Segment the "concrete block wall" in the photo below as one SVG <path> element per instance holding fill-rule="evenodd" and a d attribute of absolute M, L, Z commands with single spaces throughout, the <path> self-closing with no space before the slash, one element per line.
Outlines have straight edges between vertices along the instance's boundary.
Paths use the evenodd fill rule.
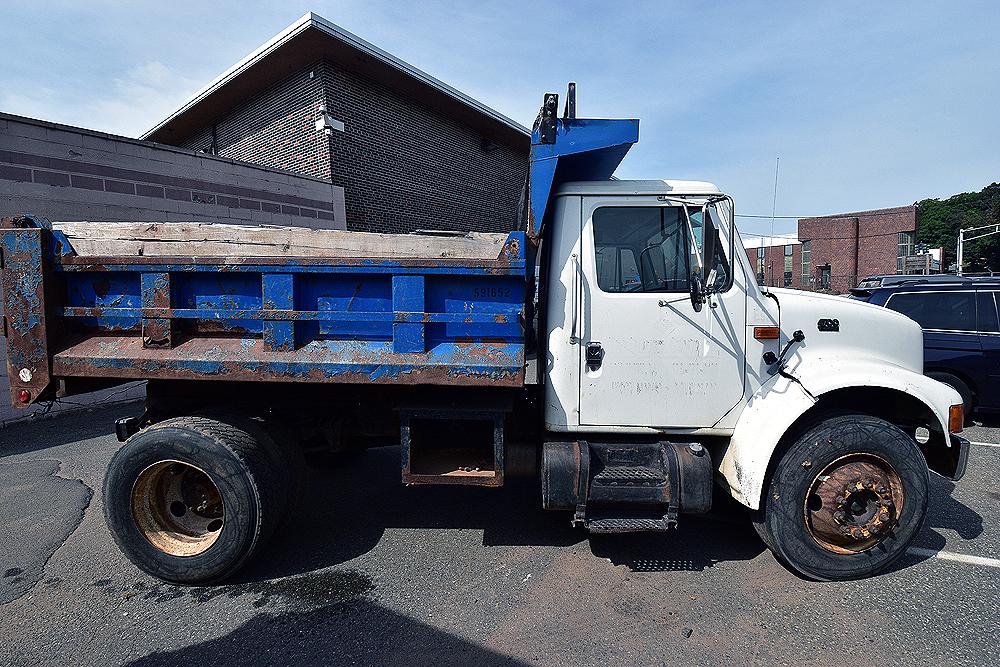
<path fill-rule="evenodd" d="M 316 62 L 176 143 L 186 148 L 200 150 L 214 146 L 220 155 L 326 178 L 345 189 L 347 228 L 361 231 L 406 232 L 421 228 L 502 232 L 517 228 L 518 205 L 528 169 L 528 139 L 519 147 L 494 142 L 452 118 L 363 75 L 328 60 Z M 334 131 L 328 137 L 314 128 L 322 104 L 333 118 L 345 124 L 344 132 Z"/>
<path fill-rule="evenodd" d="M 337 229 L 346 229 L 343 188 L 326 180 L 173 147 L 9 115 L 0 113 L 0 217 L 28 213 L 62 221 L 195 221 L 253 225 L 268 224 Z M 25 415 L 25 411 L 10 409 L 5 347 L 0 345 L 0 423 Z M 81 403 L 141 396 L 141 386 L 120 394 L 120 389 L 66 400 Z"/>
<path fill-rule="evenodd" d="M 0 213 L 7 215 L 30 212 L 56 220 L 146 221 L 214 221 L 235 224 L 273 224 L 338 229 L 346 229 L 343 188 L 324 180 L 172 147 L 0 114 Z"/>

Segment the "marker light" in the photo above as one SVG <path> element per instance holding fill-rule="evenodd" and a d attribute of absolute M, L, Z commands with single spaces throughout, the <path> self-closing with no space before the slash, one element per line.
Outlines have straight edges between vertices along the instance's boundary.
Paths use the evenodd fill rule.
<path fill-rule="evenodd" d="M 18 398 L 21 403 L 29 403 L 31 396 L 28 390 L 24 389 L 21 389 L 18 394 Z"/>
<path fill-rule="evenodd" d="M 952 433 L 958 433 L 962 431 L 964 427 L 964 404 L 950 405 L 949 412 L 949 431 Z"/>
<path fill-rule="evenodd" d="M 759 327 L 754 327 L 754 338 L 758 340 L 778 340 L 780 333 L 778 327 L 766 326 Z"/>

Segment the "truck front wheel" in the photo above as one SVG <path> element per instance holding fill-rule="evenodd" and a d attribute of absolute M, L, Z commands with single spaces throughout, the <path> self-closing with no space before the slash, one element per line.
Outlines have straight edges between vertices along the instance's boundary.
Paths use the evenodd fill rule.
<path fill-rule="evenodd" d="M 103 489 L 106 522 L 119 548 L 138 568 L 158 578 L 175 583 L 190 584 L 220 581 L 237 570 L 263 545 L 272 532 L 284 504 L 282 479 L 261 443 L 247 429 L 203 417 L 181 417 L 162 421 L 132 436 L 111 460 Z"/>
<path fill-rule="evenodd" d="M 805 576 L 819 580 L 845 580 L 867 577 L 882 571 L 902 555 L 919 532 L 926 513 L 929 481 L 927 463 L 913 439 L 893 424 L 867 415 L 842 415 L 823 420 L 798 438 L 779 461 L 761 503 L 762 511 L 756 526 L 766 544 L 790 567 Z"/>

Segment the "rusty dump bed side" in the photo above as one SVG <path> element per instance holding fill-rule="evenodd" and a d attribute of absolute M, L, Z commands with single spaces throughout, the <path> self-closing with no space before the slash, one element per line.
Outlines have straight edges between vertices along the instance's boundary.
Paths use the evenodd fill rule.
<path fill-rule="evenodd" d="M 55 223 L 30 216 L 0 221 L 0 269 L 12 403 L 23 407 L 54 396 L 80 378 L 110 382 L 131 379 L 160 379 L 520 386 L 523 382 L 531 246 L 524 233 L 437 238 L 418 235 L 328 235 L 282 228 L 183 228 L 187 223 L 125 223 L 115 228 L 109 223 Z"/>

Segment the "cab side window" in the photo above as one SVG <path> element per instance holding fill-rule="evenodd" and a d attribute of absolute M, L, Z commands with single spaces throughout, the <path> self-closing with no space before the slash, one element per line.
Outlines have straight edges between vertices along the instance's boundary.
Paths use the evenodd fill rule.
<path fill-rule="evenodd" d="M 689 235 L 683 210 L 676 207 L 602 207 L 593 212 L 593 225 L 598 287 L 605 292 L 688 292 L 688 279 L 692 265 Z"/>

